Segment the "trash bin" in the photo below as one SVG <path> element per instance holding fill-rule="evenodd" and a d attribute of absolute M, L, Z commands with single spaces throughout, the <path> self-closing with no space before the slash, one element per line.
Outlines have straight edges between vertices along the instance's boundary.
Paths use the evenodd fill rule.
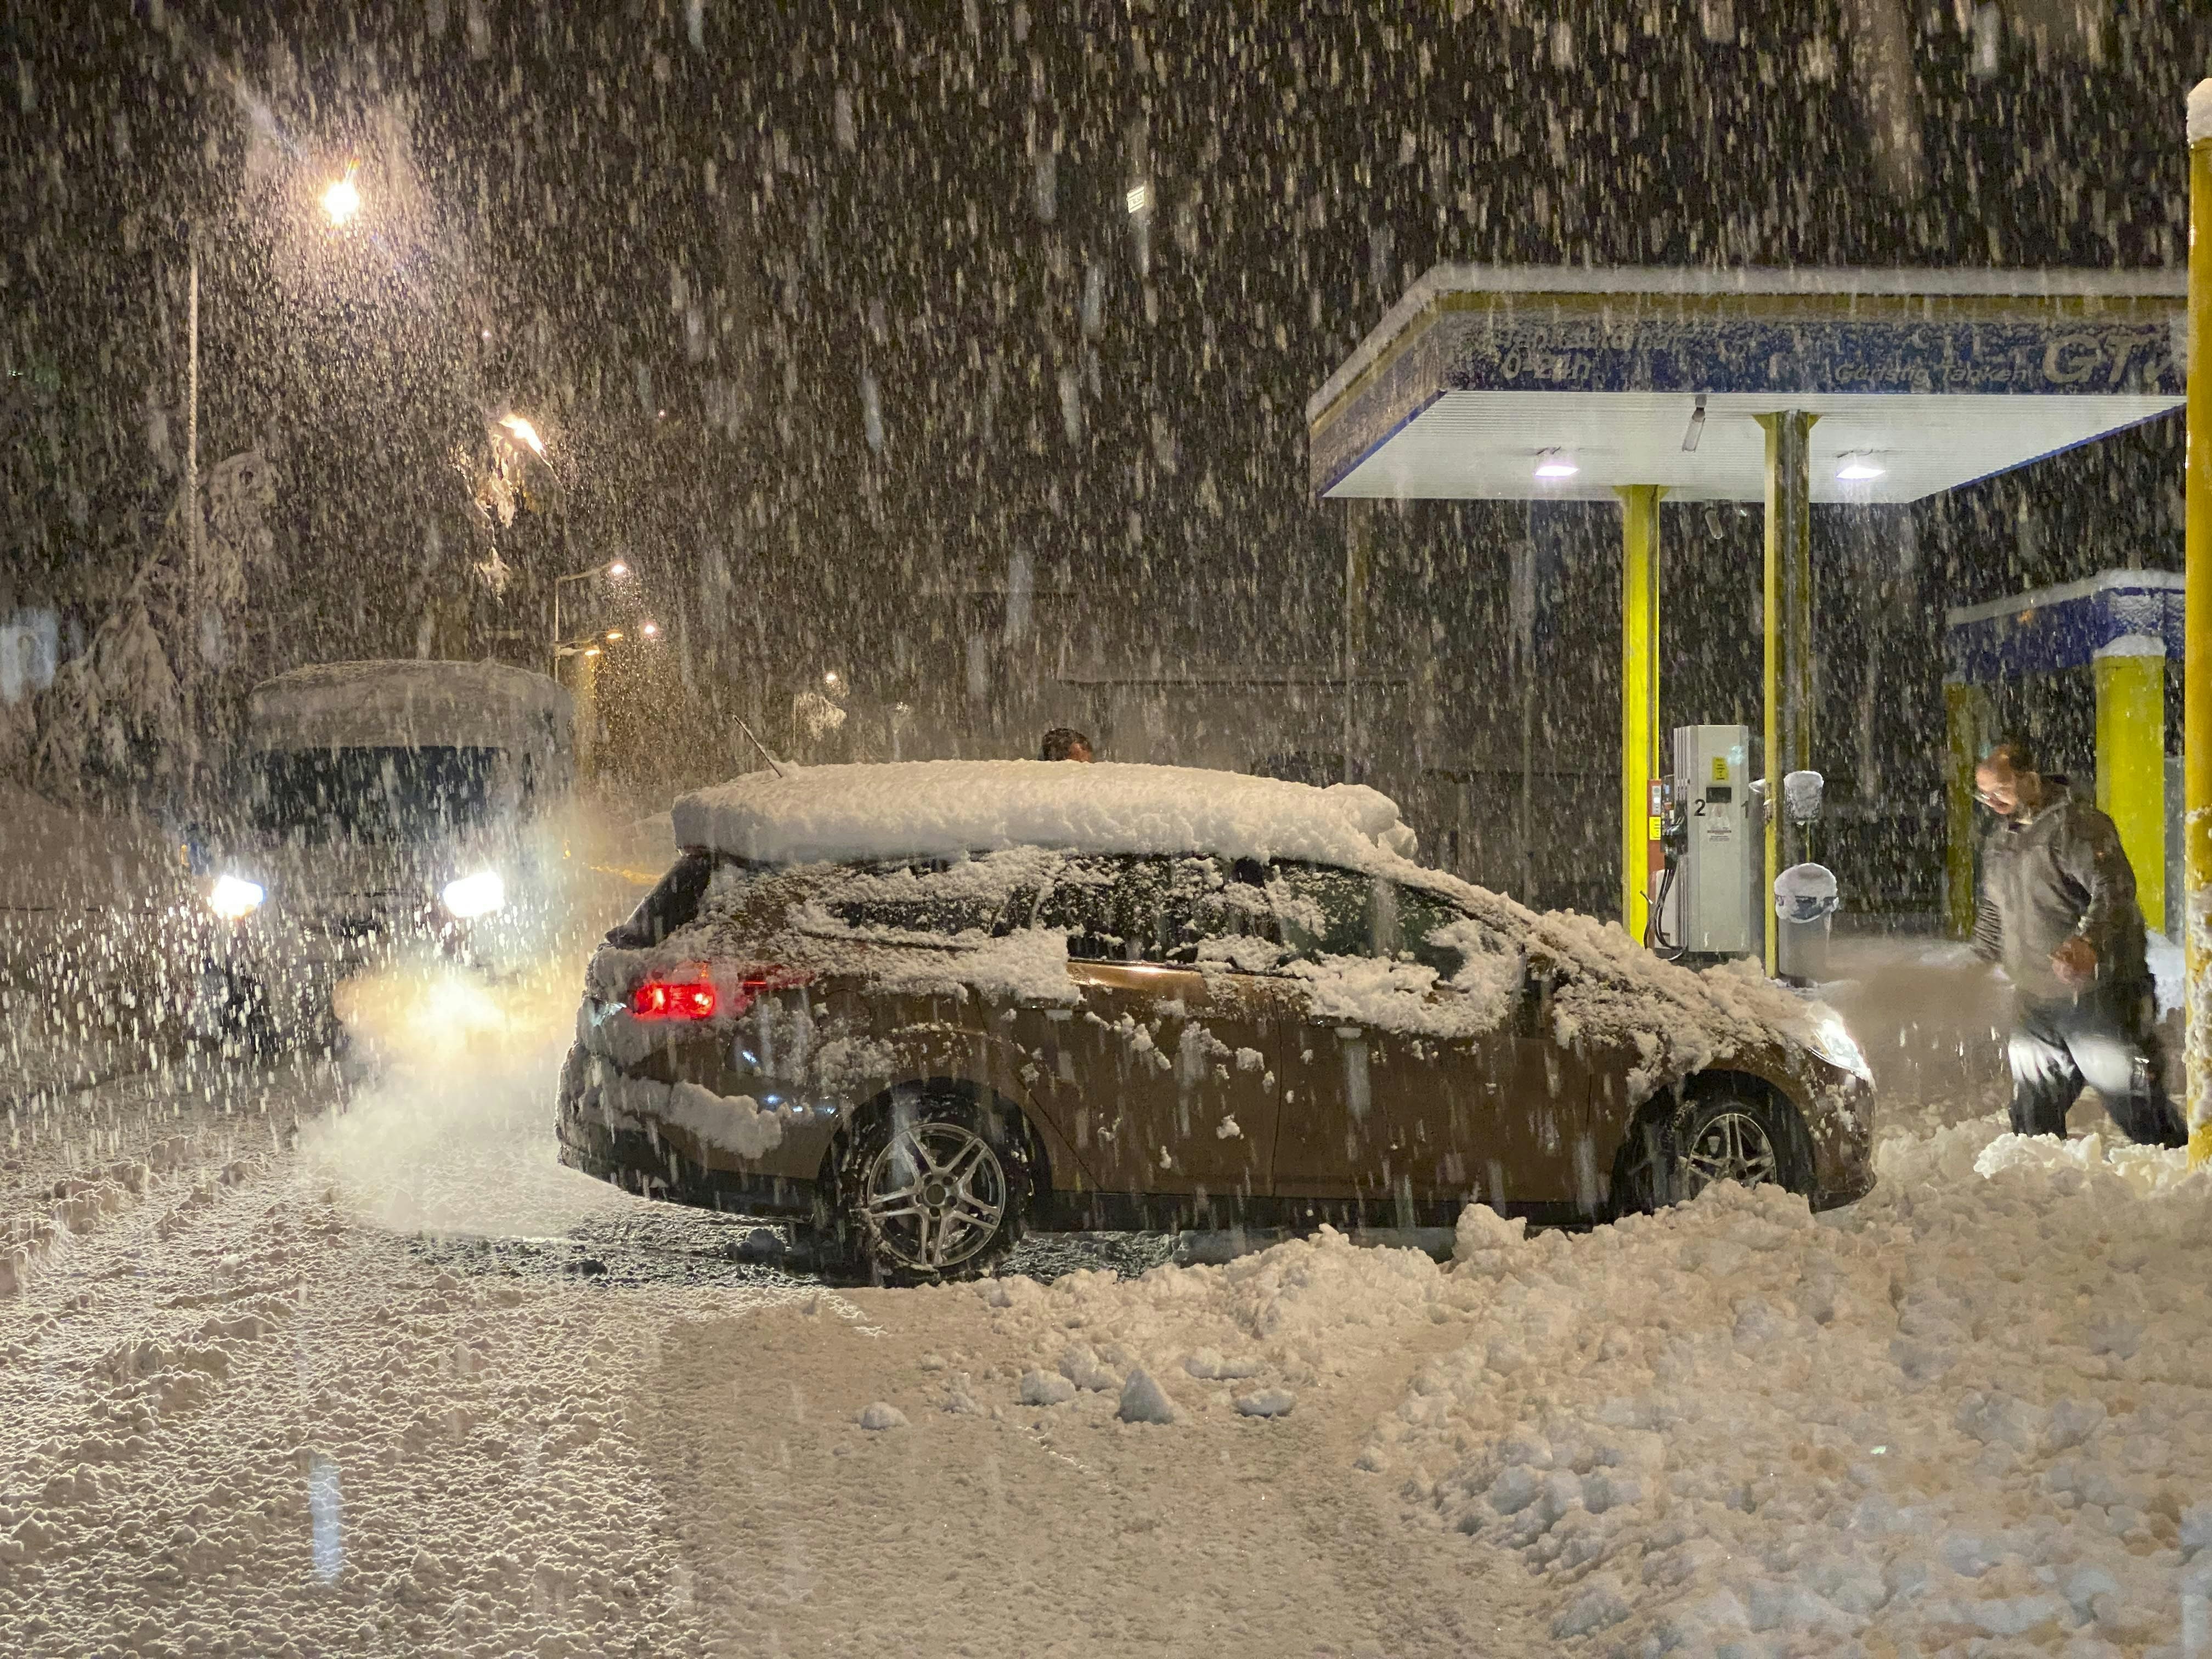
<path fill-rule="evenodd" d="M 1833 873 L 1823 866 L 1806 862 L 1783 871 L 1775 881 L 1773 897 L 1778 917 L 1777 971 L 1782 979 L 1799 983 L 1815 983 L 1826 979 L 1832 918 L 1839 903 L 1838 883 Z"/>

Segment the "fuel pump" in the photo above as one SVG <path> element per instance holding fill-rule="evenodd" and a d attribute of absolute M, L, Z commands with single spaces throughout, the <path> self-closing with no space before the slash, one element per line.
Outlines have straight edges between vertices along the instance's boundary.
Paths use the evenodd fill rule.
<path fill-rule="evenodd" d="M 1681 726 L 1671 734 L 1672 774 L 1660 781 L 1651 934 L 1647 942 L 1663 956 L 1709 959 L 1747 956 L 1763 941 L 1763 921 L 1754 907 L 1753 860 L 1758 856 L 1749 772 L 1749 728 L 1736 725 Z"/>

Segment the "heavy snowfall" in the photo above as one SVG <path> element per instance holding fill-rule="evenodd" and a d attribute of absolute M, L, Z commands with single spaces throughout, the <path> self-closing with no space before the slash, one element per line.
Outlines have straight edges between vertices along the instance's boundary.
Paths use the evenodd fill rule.
<path fill-rule="evenodd" d="M 2212 477 L 2196 332 L 2212 317 L 2212 16 L 2169 0 L 827 0 L 775 8 L 720 0 L 143 0 L 15 8 L 0 57 L 0 1656 L 1045 1656 L 2212 1659 Z"/>
<path fill-rule="evenodd" d="M 2185 1650 L 2212 1616 L 2212 1425 L 2197 1252 L 2212 1241 L 2212 1176 L 2188 1174 L 2185 1154 L 2115 1145 L 2093 1101 L 2064 1143 L 2005 1133 L 1997 986 L 1954 945 L 1881 939 L 1843 945 L 1828 995 L 1863 1036 L 1881 1080 L 1875 1194 L 1819 1218 L 1788 1193 L 1720 1185 L 1681 1208 L 1582 1231 L 1530 1231 L 1476 1206 L 1436 1254 L 1329 1231 L 1186 1266 L 1172 1237 L 1034 1237 L 1002 1277 L 923 1290 L 823 1281 L 770 1229 L 631 1197 L 556 1164 L 550 1102 L 580 960 L 506 984 L 424 964 L 349 985 L 345 1062 L 173 1055 L 112 1030 L 97 1050 L 68 1025 L 13 1027 L 0 1349 L 9 1409 L 0 1445 L 0 1618 L 19 1652 L 612 1652 L 1730 1653 Z M 609 863 L 579 883 L 577 930 L 606 925 L 636 892 Z"/>

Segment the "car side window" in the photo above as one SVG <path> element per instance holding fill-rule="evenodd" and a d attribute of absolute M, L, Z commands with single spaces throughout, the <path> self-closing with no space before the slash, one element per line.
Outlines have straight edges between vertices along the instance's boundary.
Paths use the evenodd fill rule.
<path fill-rule="evenodd" d="M 967 933 L 999 932 L 1012 910 L 1025 912 L 1035 889 L 1005 889 L 976 877 L 977 866 L 970 860 L 899 860 L 844 872 L 836 887 L 821 896 L 822 908 L 838 921 L 854 928 L 953 937 Z"/>
<path fill-rule="evenodd" d="M 1383 878 L 1328 866 L 1283 865 L 1269 889 L 1285 947 L 1295 957 L 1368 956 L 1419 963 L 1446 981 L 1461 973 L 1473 951 L 1511 954 L 1511 948 L 1443 895 Z"/>
<path fill-rule="evenodd" d="M 1268 890 L 1283 945 L 1294 957 L 1311 959 L 1322 956 L 1370 955 L 1374 944 L 1371 912 L 1372 878 L 1324 866 L 1279 865 Z"/>
<path fill-rule="evenodd" d="M 1118 923 L 1127 939 L 1129 959 L 1160 963 L 1188 964 L 1199 960 L 1200 945 L 1218 923 L 1224 878 L 1215 860 L 1203 856 L 1135 859 L 1125 866 L 1115 889 Z"/>
<path fill-rule="evenodd" d="M 1189 938 L 1175 959 L 1207 961 L 1238 967 L 1248 971 L 1263 963 L 1270 964 L 1279 958 L 1280 927 L 1267 885 L 1267 866 L 1254 859 L 1204 860 L 1206 882 L 1196 894 L 1185 925 Z"/>
<path fill-rule="evenodd" d="M 1376 954 L 1411 960 L 1436 972 L 1439 979 L 1449 980 L 1462 970 L 1470 948 L 1502 948 L 1457 907 L 1439 895 L 1393 882 L 1377 881 L 1375 885 Z"/>
<path fill-rule="evenodd" d="M 1188 965 L 1203 959 L 1207 944 L 1229 937 L 1272 937 L 1275 920 L 1255 866 L 1246 870 L 1209 857 L 1069 859 L 1037 907 L 1036 926 L 1066 931 L 1071 957 Z"/>
<path fill-rule="evenodd" d="M 1117 913 L 1116 890 L 1121 860 L 1097 858 L 1074 858 L 1067 860 L 1036 905 L 1036 926 L 1065 932 L 1070 957 L 1089 960 L 1123 960 L 1127 955 L 1124 927 Z"/>

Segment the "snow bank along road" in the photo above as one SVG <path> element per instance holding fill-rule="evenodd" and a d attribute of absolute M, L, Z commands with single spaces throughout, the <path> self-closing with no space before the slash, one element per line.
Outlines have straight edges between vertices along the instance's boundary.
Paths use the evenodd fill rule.
<path fill-rule="evenodd" d="M 831 1289 L 725 1260 L 727 1224 L 659 1212 L 554 1165 L 545 1101 L 562 1023 L 552 1003 L 503 1005 L 454 984 L 399 987 L 375 1017 L 417 1036 L 337 1113 L 327 1079 L 260 1073 L 204 1080 L 181 1115 L 83 1107 L 105 1129 L 8 1152 L 0 1219 L 15 1242 L 0 1304 L 0 1653 L 974 1654 L 2125 1654 L 2212 1652 L 2212 1328 L 2205 1318 L 2212 1187 L 2167 1154 L 2004 1137 L 1976 1098 L 1932 1099 L 1948 1037 L 1864 1031 L 1879 1067 L 1890 1043 L 1913 1060 L 1872 1199 L 1817 1220 L 1785 1195 L 1721 1189 L 1684 1211 L 1581 1235 L 1537 1236 L 1472 1212 L 1449 1265 L 1322 1236 L 1218 1267 L 908 1291 Z"/>

